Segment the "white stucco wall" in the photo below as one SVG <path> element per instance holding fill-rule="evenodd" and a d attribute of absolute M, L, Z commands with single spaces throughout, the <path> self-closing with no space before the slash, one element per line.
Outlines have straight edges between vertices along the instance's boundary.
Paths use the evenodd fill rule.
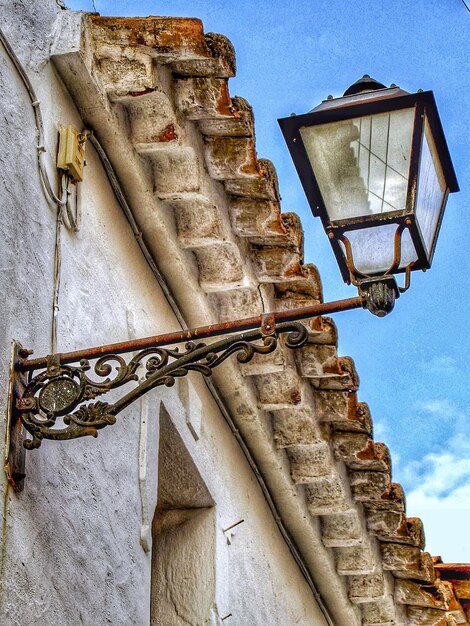
<path fill-rule="evenodd" d="M 156 503 L 159 418 L 162 405 L 179 433 L 215 504 L 215 603 L 212 622 L 231 614 L 222 624 L 238 626 L 255 625 L 325 624 L 324 620 L 275 523 L 248 464 L 202 380 L 192 376 L 189 402 L 183 403 L 177 388 L 154 392 L 118 416 L 117 424 L 102 431 L 97 439 L 85 438 L 67 442 L 44 442 L 40 449 L 27 453 L 25 490 L 17 495 L 8 487 L 2 474 L 3 513 L 0 570 L 0 624 L 7 626 L 31 624 L 52 626 L 149 624 L 151 557 L 144 545 L 150 542 L 150 531 L 141 525 L 151 522 Z M 88 145 L 85 180 L 82 186 L 82 228 L 77 234 L 62 230 L 62 268 L 58 323 L 58 350 L 63 351 L 175 330 L 179 326 L 146 262 L 117 203 L 95 151 Z M 0 190 L 1 284 L 0 315 L 3 321 L 0 379 L 1 406 L 5 408 L 11 338 L 16 338 L 39 357 L 50 352 L 56 210 L 47 203 L 41 189 L 36 162 L 36 135 L 32 108 L 23 85 L 4 50 L 0 48 L 0 123 L 3 148 L 0 153 Z M 57 132 L 62 123 L 82 127 L 78 113 L 48 59 L 56 16 L 61 10 L 55 1 L 0 0 L 3 30 L 24 65 L 41 102 L 46 131 L 47 163 L 53 179 Z M 201 429 L 197 441 L 187 426 L 188 411 L 201 412 Z M 223 529 L 242 519 L 229 544 Z M 148 418 L 147 440 L 139 440 L 142 420 Z"/>

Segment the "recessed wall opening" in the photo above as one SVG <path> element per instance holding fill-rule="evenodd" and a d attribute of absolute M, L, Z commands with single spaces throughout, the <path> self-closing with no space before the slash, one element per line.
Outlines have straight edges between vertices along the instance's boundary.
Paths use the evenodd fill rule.
<path fill-rule="evenodd" d="M 214 502 L 195 464 L 167 413 L 163 409 L 160 418 L 160 434 L 158 472 L 158 493 L 157 506 L 152 525 L 152 539 L 151 622 L 151 626 L 174 626 L 209 623 L 212 609 L 215 602 L 215 513 Z"/>

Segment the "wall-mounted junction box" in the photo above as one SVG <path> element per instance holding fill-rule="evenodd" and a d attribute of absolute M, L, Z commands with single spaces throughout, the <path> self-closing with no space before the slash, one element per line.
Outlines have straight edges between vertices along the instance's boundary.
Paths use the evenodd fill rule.
<path fill-rule="evenodd" d="M 57 160 L 57 168 L 68 172 L 73 182 L 81 182 L 83 179 L 83 172 L 85 164 L 85 146 L 87 133 L 78 131 L 70 125 L 59 128 L 59 146 Z"/>

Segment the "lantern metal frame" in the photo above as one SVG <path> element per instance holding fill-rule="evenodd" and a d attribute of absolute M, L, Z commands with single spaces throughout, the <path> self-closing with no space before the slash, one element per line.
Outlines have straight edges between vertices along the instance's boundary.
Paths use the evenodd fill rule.
<path fill-rule="evenodd" d="M 313 214 L 321 218 L 325 230 L 328 235 L 344 281 L 358 285 L 364 280 L 374 277 L 406 272 L 407 276 L 404 291 L 409 285 L 410 270 L 427 270 L 431 264 L 448 194 L 459 190 L 458 184 L 442 127 L 433 93 L 429 90 L 410 94 L 396 87 L 374 89 L 369 84 L 366 92 L 353 92 L 340 98 L 327 100 L 311 112 L 301 115 L 295 115 L 277 120 L 280 126 Z M 302 128 L 406 109 L 415 108 L 412 136 L 407 195 L 404 209 L 380 214 L 355 217 L 334 221 L 329 218 L 323 197 L 300 133 Z M 441 204 L 438 221 L 432 244 L 428 253 L 415 213 L 419 176 L 419 170 L 425 127 L 424 120 L 426 118 L 438 153 L 447 188 Z M 384 225 L 397 224 L 394 246 L 394 259 L 390 268 L 384 272 L 364 274 L 355 269 L 347 238 L 347 231 Z M 405 228 L 409 231 L 418 256 L 417 260 L 406 267 L 400 267 L 401 236 Z"/>

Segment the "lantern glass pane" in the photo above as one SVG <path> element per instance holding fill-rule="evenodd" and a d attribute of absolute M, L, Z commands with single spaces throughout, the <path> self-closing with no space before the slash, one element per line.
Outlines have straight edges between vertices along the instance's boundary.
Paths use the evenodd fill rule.
<path fill-rule="evenodd" d="M 397 224 L 392 223 L 379 226 L 347 231 L 344 234 L 351 244 L 354 265 L 359 272 L 372 275 L 379 274 L 387 271 L 393 263 L 394 257 L 394 238 L 397 228 Z M 401 243 L 401 260 L 398 268 L 403 269 L 410 263 L 417 260 L 417 254 L 408 229 L 405 229 L 402 234 Z M 341 243 L 344 253 L 345 247 Z"/>
<path fill-rule="evenodd" d="M 428 256 L 431 253 L 436 232 L 438 227 L 441 210 L 446 193 L 446 183 L 434 141 L 429 126 L 427 119 L 425 119 L 424 130 L 419 170 L 417 199 L 415 213 L 424 241 Z"/>
<path fill-rule="evenodd" d="M 412 136 L 414 120 L 414 107 L 400 110 L 300 128 L 300 133 L 323 198 L 330 221 L 335 221 L 358 217 L 388 213 L 405 209 L 408 183 Z"/>

